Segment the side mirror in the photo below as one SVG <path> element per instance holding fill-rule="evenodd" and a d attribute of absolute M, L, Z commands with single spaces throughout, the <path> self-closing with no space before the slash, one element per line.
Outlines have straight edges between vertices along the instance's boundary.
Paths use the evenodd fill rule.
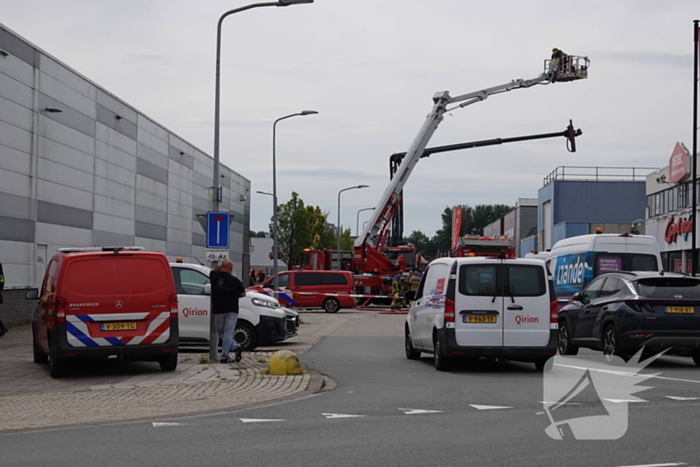
<path fill-rule="evenodd" d="M 30 289 L 25 293 L 25 298 L 29 300 L 37 300 L 38 298 L 38 289 L 34 288 Z"/>
<path fill-rule="evenodd" d="M 203 294 L 207 295 L 211 295 L 211 284 L 209 283 L 204 285 Z"/>
<path fill-rule="evenodd" d="M 574 301 L 578 301 L 584 304 L 586 304 L 590 302 L 590 301 L 586 295 L 582 292 L 577 292 L 573 294 L 572 299 Z"/>
<path fill-rule="evenodd" d="M 406 301 L 414 301 L 415 299 L 416 292 L 411 290 L 411 291 L 406 292 L 404 297 Z"/>

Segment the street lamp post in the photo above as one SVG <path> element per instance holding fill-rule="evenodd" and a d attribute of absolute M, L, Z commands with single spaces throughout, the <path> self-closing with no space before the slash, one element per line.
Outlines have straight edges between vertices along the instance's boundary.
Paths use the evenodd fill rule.
<path fill-rule="evenodd" d="M 340 213 L 340 197 L 342 192 L 354 189 L 368 188 L 368 185 L 359 185 L 341 189 L 338 193 L 338 217 L 336 229 L 337 237 L 337 250 L 336 254 L 337 262 L 337 270 L 341 270 L 341 264 L 340 241 L 341 234 Z"/>
<path fill-rule="evenodd" d="M 318 112 L 314 110 L 305 110 L 300 112 L 287 115 L 279 118 L 274 121 L 273 126 L 273 165 L 272 169 L 273 175 L 273 278 L 274 290 L 278 292 L 278 243 L 277 239 L 278 235 L 278 224 L 277 201 L 276 170 L 276 126 L 278 122 L 283 120 L 297 116 L 304 116 L 318 114 Z"/>
<path fill-rule="evenodd" d="M 230 15 L 240 12 L 255 8 L 271 6 L 280 7 L 284 7 L 296 4 L 313 3 L 314 0 L 279 0 L 275 2 L 265 2 L 252 4 L 227 11 L 219 18 L 217 26 L 216 61 L 215 84 L 215 106 L 214 129 L 214 159 L 212 192 L 212 209 L 215 213 L 219 211 L 221 201 L 219 188 L 220 184 L 220 155 L 219 151 L 220 131 L 220 68 L 221 46 L 221 32 L 223 20 Z M 215 326 L 214 315 L 210 313 L 210 347 L 209 358 L 213 361 L 217 360 L 216 352 L 218 339 Z M 216 266 L 213 261 L 211 267 Z"/>
<path fill-rule="evenodd" d="M 359 236 L 359 218 L 360 212 L 366 211 L 369 210 L 373 210 L 376 208 L 374 207 L 369 207 L 371 208 L 366 208 L 358 210 L 357 214 L 356 231 L 356 236 Z"/>

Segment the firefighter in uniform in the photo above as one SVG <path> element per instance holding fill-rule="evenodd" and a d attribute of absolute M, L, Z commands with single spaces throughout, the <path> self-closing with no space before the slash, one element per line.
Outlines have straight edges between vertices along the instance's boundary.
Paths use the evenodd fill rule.
<path fill-rule="evenodd" d="M 415 295 L 416 294 L 418 290 L 421 280 L 421 278 L 414 272 L 416 271 L 412 271 L 410 272 L 409 283 L 409 291 L 413 291 Z"/>
<path fill-rule="evenodd" d="M 391 294 L 393 298 L 391 304 L 391 309 L 397 309 L 401 308 L 401 278 L 398 274 L 392 278 Z"/>

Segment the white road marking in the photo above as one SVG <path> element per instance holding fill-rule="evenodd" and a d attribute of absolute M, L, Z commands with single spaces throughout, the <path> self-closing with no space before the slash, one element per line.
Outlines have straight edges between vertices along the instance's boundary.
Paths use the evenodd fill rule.
<path fill-rule="evenodd" d="M 269 422 L 283 422 L 287 420 L 283 419 L 256 419 L 244 418 L 240 418 L 239 420 L 244 423 L 248 423 Z"/>
<path fill-rule="evenodd" d="M 603 400 L 614 403 L 632 403 L 643 402 L 647 402 L 649 401 L 639 399 L 635 400 L 627 399 L 603 399 Z"/>
<path fill-rule="evenodd" d="M 506 409 L 510 409 L 513 407 L 503 406 L 482 405 L 478 405 L 470 404 L 470 406 L 478 410 L 485 410 Z"/>
<path fill-rule="evenodd" d="M 700 384 L 700 380 L 692 380 L 679 378 L 665 377 L 656 375 L 642 374 L 621 371 L 609 370 L 605 370 L 594 368 L 583 367 L 571 365 L 557 364 L 556 363 L 553 365 L 561 367 L 583 370 L 587 370 L 600 372 L 622 376 L 634 377 L 653 378 L 664 380 L 680 382 L 686 382 L 691 383 Z"/>
<path fill-rule="evenodd" d="M 700 400 L 700 397 L 688 397 L 670 396 L 663 396 L 670 399 L 679 401 L 683 401 Z"/>
<path fill-rule="evenodd" d="M 545 414 L 545 412 L 536 412 L 536 415 L 540 415 Z"/>
<path fill-rule="evenodd" d="M 575 403 L 567 402 L 563 403 L 546 401 L 539 401 L 543 404 L 545 404 L 556 405 L 554 404 L 561 405 L 582 405 L 582 403 Z"/>
<path fill-rule="evenodd" d="M 160 427 L 180 426 L 185 426 L 186 424 L 171 422 L 152 422 L 153 427 L 159 428 Z"/>
<path fill-rule="evenodd" d="M 397 410 L 404 411 L 405 415 L 419 414 L 440 413 L 444 413 L 441 411 L 434 410 L 418 409 L 400 408 Z"/>
<path fill-rule="evenodd" d="M 689 465 L 685 463 L 661 463 L 659 464 L 649 464 L 639 465 L 621 466 L 618 467 L 667 467 L 680 466 Z"/>
<path fill-rule="evenodd" d="M 365 417 L 365 415 L 344 414 L 323 413 L 321 414 L 326 417 L 328 419 L 349 418 L 354 418 Z"/>

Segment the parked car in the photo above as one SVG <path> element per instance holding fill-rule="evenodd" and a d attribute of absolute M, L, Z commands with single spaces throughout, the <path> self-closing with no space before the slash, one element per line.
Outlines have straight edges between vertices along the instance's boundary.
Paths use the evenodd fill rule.
<path fill-rule="evenodd" d="M 338 271 L 320 270 L 316 271 L 300 270 L 278 272 L 278 285 L 280 289 L 278 296 L 279 301 L 288 306 L 303 308 L 323 308 L 326 312 L 335 313 L 341 308 L 353 308 L 356 304 L 352 294 L 354 294 L 354 282 L 352 273 L 348 271 Z M 257 286 L 252 287 L 247 290 L 269 294 L 273 294 L 274 284 L 274 275 Z"/>
<path fill-rule="evenodd" d="M 52 258 L 47 266 L 40 293 L 34 288 L 26 294 L 29 299 L 39 299 L 32 321 L 34 362 L 40 363 L 50 362 L 50 376 L 56 378 L 64 377 L 70 360 L 115 356 L 152 361 L 158 361 L 162 370 L 171 371 L 176 368 L 178 360 L 178 307 L 176 289 L 166 256 L 159 252 L 143 251 L 142 247 L 111 247 L 107 248 L 63 248 Z"/>
<path fill-rule="evenodd" d="M 700 279 L 676 273 L 642 272 L 618 272 L 604 274 L 596 278 L 581 292 L 574 294 L 572 302 L 560 310 L 558 318 L 559 324 L 559 352 L 564 355 L 576 355 L 580 346 L 602 351 L 607 356 L 617 355 L 624 358 L 644 347 L 646 353 L 655 353 L 667 349 L 667 354 L 691 356 L 696 364 L 700 366 Z"/>
<path fill-rule="evenodd" d="M 270 345 L 292 337 L 296 336 L 299 323 L 298 312 L 281 307 L 276 299 L 263 294 L 247 291 L 246 296 L 239 299 L 239 317 L 233 338 L 247 351 L 255 348 L 259 345 Z M 180 319 L 180 342 L 209 342 L 210 332 L 210 296 L 211 290 L 209 276 L 210 268 L 201 265 L 185 263 L 170 263 L 178 296 Z"/>
<path fill-rule="evenodd" d="M 544 369 L 546 360 L 556 353 L 557 343 L 556 301 L 551 279 L 542 260 L 468 257 L 464 258 L 441 258 L 431 262 L 416 293 L 408 292 L 406 299 L 414 301 L 410 308 L 405 325 L 405 352 L 408 359 L 419 359 L 422 351 L 433 355 L 435 368 L 442 371 L 449 369 L 451 359 L 463 357 L 499 357 L 517 361 L 534 362 L 538 370 Z"/>

